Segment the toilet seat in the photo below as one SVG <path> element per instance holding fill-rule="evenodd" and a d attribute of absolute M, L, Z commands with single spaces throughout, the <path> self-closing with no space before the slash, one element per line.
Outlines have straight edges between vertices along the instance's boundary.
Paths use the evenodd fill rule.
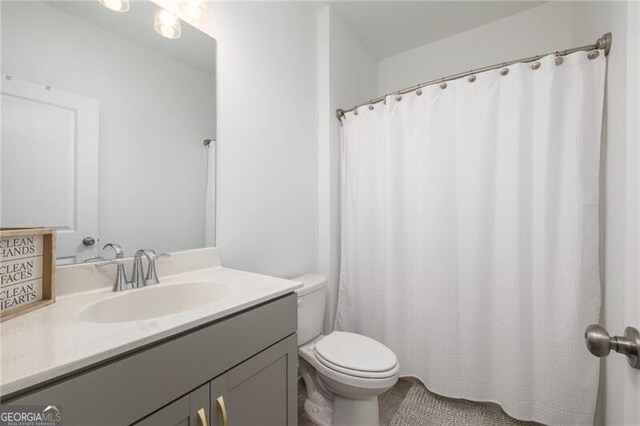
<path fill-rule="evenodd" d="M 348 369 L 332 363 L 323 358 L 322 356 L 317 353 L 315 355 L 319 362 L 324 366 L 333 371 L 338 372 L 350 376 L 366 379 L 382 379 L 391 377 L 397 374 L 399 365 L 396 363 L 390 370 L 378 372 L 372 372 Z"/>
<path fill-rule="evenodd" d="M 319 340 L 314 346 L 314 352 L 317 360 L 329 369 L 351 376 L 368 379 L 375 379 L 388 378 L 397 374 L 399 366 L 396 356 L 390 349 L 375 340 L 359 334 L 344 332 L 334 332 Z"/>

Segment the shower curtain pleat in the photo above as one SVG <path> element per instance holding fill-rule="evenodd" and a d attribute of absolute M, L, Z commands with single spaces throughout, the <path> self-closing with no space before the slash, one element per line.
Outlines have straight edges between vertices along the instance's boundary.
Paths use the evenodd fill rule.
<path fill-rule="evenodd" d="M 431 391 L 445 396 L 498 403 L 513 417 L 550 424 L 592 424 L 595 409 L 599 362 L 584 349 L 583 332 L 588 324 L 598 322 L 600 308 L 598 202 L 599 161 L 606 61 L 603 51 L 591 61 L 583 51 L 566 56 L 558 66 L 553 55 L 540 59 L 541 68 L 533 70 L 528 63 L 512 65 L 505 76 L 497 70 L 479 74 L 474 82 L 462 79 L 450 82 L 444 90 L 436 85 L 400 97 L 388 96 L 384 106 L 364 107 L 343 117 L 342 170 L 342 235 L 340 285 L 336 328 L 365 334 L 386 344 L 398 355 L 402 374 L 420 378 Z"/>

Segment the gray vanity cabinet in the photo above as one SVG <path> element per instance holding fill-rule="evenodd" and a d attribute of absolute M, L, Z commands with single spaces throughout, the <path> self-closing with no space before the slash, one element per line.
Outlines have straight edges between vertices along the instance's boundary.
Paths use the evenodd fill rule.
<path fill-rule="evenodd" d="M 290 404 L 289 397 L 298 390 L 289 386 L 290 378 L 296 376 L 296 371 L 292 364 L 290 357 L 297 356 L 295 345 L 298 339 L 288 338 L 276 344 L 214 379 L 205 385 L 169 404 L 135 424 L 134 426 L 257 426 L 280 426 L 291 425 L 297 416 L 295 407 Z"/>
<path fill-rule="evenodd" d="M 64 425 L 106 424 L 113 425 L 134 425 L 198 426 L 202 424 L 225 426 L 222 421 L 223 414 L 227 415 L 229 426 L 295 426 L 297 422 L 297 298 L 294 292 L 276 299 L 208 324 L 204 324 L 157 343 L 70 375 L 22 392 L 0 396 L 2 404 L 41 404 L 62 406 Z"/>

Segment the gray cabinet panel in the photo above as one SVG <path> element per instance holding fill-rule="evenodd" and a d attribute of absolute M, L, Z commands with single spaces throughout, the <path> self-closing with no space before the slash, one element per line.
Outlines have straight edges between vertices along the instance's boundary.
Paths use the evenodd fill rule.
<path fill-rule="evenodd" d="M 297 334 L 294 334 L 285 340 L 287 346 L 287 384 L 288 388 L 287 397 L 287 426 L 297 426 L 298 422 L 298 365 L 299 361 L 298 354 L 298 341 Z"/>
<path fill-rule="evenodd" d="M 209 406 L 209 384 L 202 386 L 189 394 L 182 397 L 157 411 L 139 422 L 135 423 L 135 426 L 202 426 L 208 423 L 210 417 Z"/>
<path fill-rule="evenodd" d="M 189 400 L 189 396 L 187 395 L 162 408 L 148 417 L 135 424 L 135 426 L 189 426 L 190 407 Z"/>
<path fill-rule="evenodd" d="M 296 347 L 297 337 L 293 335 L 239 365 L 211 382 L 211 411 L 213 415 L 212 426 L 222 426 L 222 414 L 218 398 L 223 397 L 228 417 L 229 424 L 236 426 L 252 426 L 256 425 L 267 426 L 295 426 L 297 422 L 297 390 L 289 385 L 296 382 L 297 350 L 291 351 L 292 346 Z"/>
<path fill-rule="evenodd" d="M 242 426 L 251 426 L 259 424 L 265 426 L 278 426 L 287 425 L 286 356 L 283 356 L 234 387 L 229 387 L 228 408 L 233 425 Z"/>
<path fill-rule="evenodd" d="M 3 398 L 3 403 L 24 404 L 48 404 L 63 405 L 65 424 L 130 424 L 194 389 L 262 350 L 296 332 L 297 323 L 297 299 L 294 293 L 271 302 L 132 354 L 26 395 L 15 398 Z"/>

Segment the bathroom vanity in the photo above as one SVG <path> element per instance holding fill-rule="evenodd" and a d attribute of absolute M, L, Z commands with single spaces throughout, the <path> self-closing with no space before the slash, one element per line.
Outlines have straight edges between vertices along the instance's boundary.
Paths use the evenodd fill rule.
<path fill-rule="evenodd" d="M 98 270 L 94 265 L 75 265 L 57 269 L 63 281 L 92 278 L 98 288 L 77 292 L 70 286 L 54 305 L 4 323 L 2 329 L 2 403 L 55 405 L 61 407 L 65 424 L 216 425 L 295 425 L 297 393 L 297 299 L 294 291 L 301 283 L 228 269 L 220 266 L 218 250 L 211 248 L 176 254 L 169 260 L 160 260 L 158 266 L 161 283 L 147 288 L 113 293 L 110 286 L 98 286 L 112 281 L 114 272 Z M 134 297 L 160 306 L 166 293 L 183 311 L 160 316 L 141 305 L 138 319 L 130 312 L 119 312 L 125 298 Z M 225 287 L 202 302 L 202 289 L 207 283 Z M 111 315 L 98 315 L 96 309 L 110 309 Z M 193 292 L 193 298 L 179 296 L 181 292 Z M 183 300 L 196 304 L 190 310 Z"/>

